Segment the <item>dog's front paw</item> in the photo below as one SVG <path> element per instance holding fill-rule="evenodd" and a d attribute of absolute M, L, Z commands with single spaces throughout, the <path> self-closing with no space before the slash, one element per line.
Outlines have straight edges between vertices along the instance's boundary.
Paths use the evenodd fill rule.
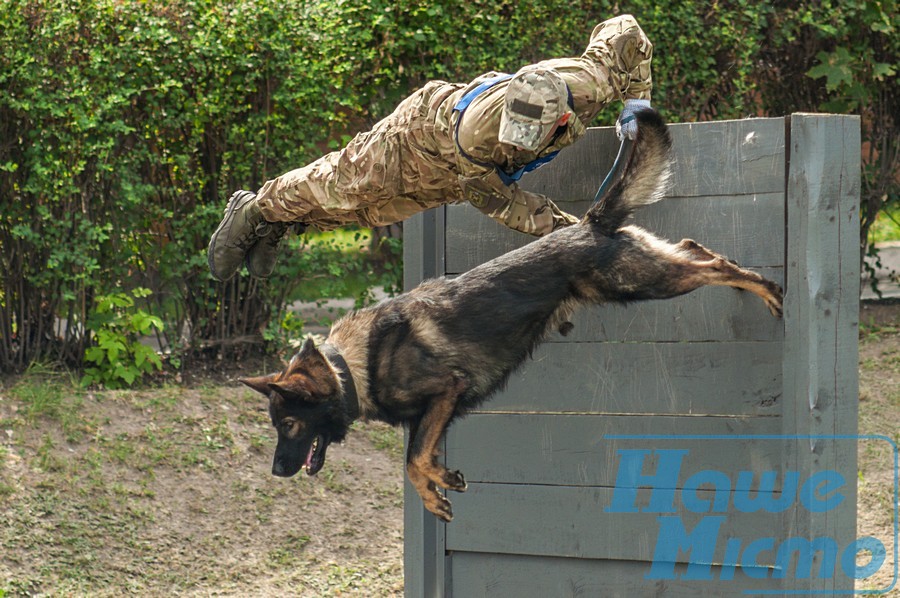
<path fill-rule="evenodd" d="M 463 475 L 460 471 L 456 470 L 457 471 L 446 471 L 443 480 L 446 488 L 458 492 L 465 492 L 467 489 L 467 484 Z"/>

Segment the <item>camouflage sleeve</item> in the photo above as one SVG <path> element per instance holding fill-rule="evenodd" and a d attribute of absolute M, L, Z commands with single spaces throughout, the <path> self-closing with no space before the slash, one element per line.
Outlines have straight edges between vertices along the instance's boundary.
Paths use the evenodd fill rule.
<path fill-rule="evenodd" d="M 489 170 L 479 176 L 460 177 L 465 197 L 472 205 L 498 222 L 514 230 L 537 236 L 542 236 L 557 228 L 577 223 L 577 218 L 561 210 L 548 198 L 542 195 L 525 191 L 516 184 L 506 186 L 494 170 Z"/>
<path fill-rule="evenodd" d="M 623 15 L 598 24 L 593 31 L 589 44 L 582 56 L 601 64 L 609 73 L 610 81 L 617 93 L 621 94 L 621 99 L 650 99 L 652 86 L 651 68 L 652 50 L 651 43 L 633 16 Z"/>

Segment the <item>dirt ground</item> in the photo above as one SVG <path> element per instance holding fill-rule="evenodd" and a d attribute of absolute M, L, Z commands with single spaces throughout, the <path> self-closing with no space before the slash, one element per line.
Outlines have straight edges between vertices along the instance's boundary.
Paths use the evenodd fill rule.
<path fill-rule="evenodd" d="M 25 386 L 2 392 L 0 414 L 0 596 L 42 593 L 57 595 L 121 596 L 126 593 L 147 596 L 389 596 L 402 594 L 402 438 L 396 430 L 380 425 L 357 426 L 342 446 L 331 447 L 325 469 L 316 477 L 275 478 L 270 472 L 274 436 L 262 396 L 236 385 L 189 388 L 174 387 L 151 391 L 88 393 L 76 400 L 59 390 L 57 407 L 37 406 L 40 415 L 33 419 L 35 395 L 48 389 Z"/>
<path fill-rule="evenodd" d="M 887 305 L 863 305 L 860 316 L 859 375 L 860 379 L 859 434 L 883 436 L 893 440 L 895 451 L 900 442 L 900 301 Z M 859 462 L 857 538 L 871 536 L 882 540 L 887 548 L 885 564 L 871 577 L 857 582 L 857 590 L 878 591 L 881 595 L 900 596 L 900 581 L 893 578 L 898 556 L 893 545 L 897 513 L 895 475 L 890 444 L 883 440 L 859 442 L 858 455 Z M 884 594 L 883 589 L 894 587 L 892 594 Z"/>
<path fill-rule="evenodd" d="M 356 425 L 344 445 L 331 447 L 325 467 L 314 479 L 301 474 L 288 480 L 269 475 L 274 437 L 262 397 L 234 383 L 198 383 L 138 391 L 76 392 L 66 376 L 39 371 L 21 379 L 0 381 L 0 597 L 26 595 L 141 596 L 394 596 L 402 594 L 402 437 L 397 430 L 378 424 Z M 860 351 L 860 433 L 885 435 L 900 443 L 900 305 L 866 307 L 861 314 Z M 892 474 L 887 443 L 860 443 L 859 536 L 892 537 L 893 513 Z M 863 590 L 890 586 L 890 566 L 859 584 Z"/>

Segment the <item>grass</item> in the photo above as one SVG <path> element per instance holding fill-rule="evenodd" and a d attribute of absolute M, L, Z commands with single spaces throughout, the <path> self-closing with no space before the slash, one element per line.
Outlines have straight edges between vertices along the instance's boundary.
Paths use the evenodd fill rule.
<path fill-rule="evenodd" d="M 7 472 L 7 467 L 6 463 L 8 458 L 9 452 L 6 448 L 0 446 L 0 504 L 2 504 L 6 498 L 10 496 L 14 493 L 15 489 Z"/>
<path fill-rule="evenodd" d="M 877 321 L 873 318 L 867 319 L 861 318 L 859 324 L 859 334 L 860 342 L 878 342 L 886 336 L 893 335 L 900 333 L 900 322 L 896 321 L 890 322 L 881 322 Z"/>
<path fill-rule="evenodd" d="M 394 265 L 394 269 L 387 273 L 375 272 L 369 258 L 371 231 L 352 228 L 307 233 L 300 237 L 292 237 L 287 240 L 296 259 L 278 267 L 298 268 L 289 278 L 303 280 L 288 297 L 288 301 L 316 302 L 334 298 L 352 298 L 361 303 L 370 298 L 373 287 L 386 286 L 395 287 L 401 283 L 395 274 L 400 263 Z M 393 243 L 393 251 L 399 253 L 400 244 Z"/>
<path fill-rule="evenodd" d="M 69 410 L 63 408 L 64 392 L 61 385 L 51 380 L 34 383 L 26 383 L 18 385 L 13 389 L 12 394 L 19 402 L 23 409 L 23 413 L 30 422 L 40 417 L 58 418 Z M 37 380 L 35 377 L 29 380 Z"/>
<path fill-rule="evenodd" d="M 310 541 L 310 536 L 291 534 L 289 533 L 286 537 L 279 541 L 279 545 L 275 548 L 267 553 L 267 563 L 271 566 L 278 568 L 284 568 L 292 566 L 296 561 L 297 556 Z"/>
<path fill-rule="evenodd" d="M 399 459 L 403 457 L 403 431 L 401 428 L 385 425 L 371 425 L 364 428 L 369 439 L 375 447 L 386 452 Z"/>
<path fill-rule="evenodd" d="M 880 211 L 870 231 L 870 236 L 871 242 L 876 244 L 900 241 L 900 206 L 896 206 L 892 209 Z"/>
<path fill-rule="evenodd" d="M 83 393 L 77 390 L 77 385 L 73 377 L 42 365 L 38 364 L 30 367 L 25 376 L 10 391 L 10 395 L 20 404 L 20 412 L 27 423 L 33 423 L 42 419 L 49 419 L 60 423 L 67 440 L 76 440 L 92 430 L 95 425 L 79 416 Z"/>
<path fill-rule="evenodd" d="M 859 434 L 884 436 L 900 444 L 900 322 L 894 317 L 868 318 L 862 317 L 859 330 L 860 346 L 860 377 Z M 875 439 L 859 442 L 858 521 L 858 537 L 872 536 L 887 540 L 891 537 L 894 523 L 893 466 L 893 447 L 887 441 Z M 890 585 L 888 573 L 879 571 L 872 579 L 861 580 L 856 589 L 881 590 Z M 898 556 L 890 549 L 887 559 L 894 559 Z"/>

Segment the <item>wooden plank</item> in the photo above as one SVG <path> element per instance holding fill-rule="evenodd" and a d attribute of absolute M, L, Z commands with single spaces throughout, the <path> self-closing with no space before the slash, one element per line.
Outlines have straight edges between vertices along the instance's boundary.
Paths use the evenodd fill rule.
<path fill-rule="evenodd" d="M 669 124 L 677 168 L 669 193 L 678 196 L 729 195 L 741 193 L 761 193 L 784 192 L 784 118 L 766 118 L 698 123 Z M 563 152 L 552 162 L 522 178 L 522 187 L 560 201 L 581 201 L 591 199 L 613 163 L 619 144 L 612 127 L 590 128 L 582 140 Z"/>
<path fill-rule="evenodd" d="M 784 259 L 784 230 L 782 226 L 772 226 L 772 222 L 782 222 L 784 215 L 784 193 L 768 193 L 728 196 L 713 196 L 668 198 L 635 213 L 634 222 L 662 238 L 678 241 L 684 238 L 691 238 L 747 267 L 761 267 L 782 266 Z M 524 245 L 533 240 L 530 236 L 515 232 L 486 217 L 468 204 L 448 206 L 447 219 L 447 272 L 461 273 L 481 263 Z M 561 204 L 563 209 L 580 216 L 587 210 L 588 203 Z"/>
<path fill-rule="evenodd" d="M 776 193 L 724 196 L 708 196 L 688 198 L 674 197 L 661 201 L 635 213 L 634 222 L 661 237 L 675 241 L 685 238 L 691 238 L 712 250 L 728 257 L 747 267 L 759 267 L 782 266 L 784 261 L 784 227 L 772 225 L 784 222 L 784 193 Z"/>
<path fill-rule="evenodd" d="M 723 287 L 704 287 L 684 296 L 668 300 L 640 302 L 626 305 L 610 304 L 577 310 L 572 319 L 575 328 L 564 338 L 556 332 L 549 337 L 549 342 L 583 342 L 600 341 L 643 342 L 721 342 L 780 341 L 783 337 L 783 322 L 771 315 L 761 300 L 753 294 Z M 783 273 L 781 269 L 759 268 L 754 270 L 781 285 Z"/>
<path fill-rule="evenodd" d="M 522 177 L 520 184 L 524 189 L 545 195 L 560 203 L 588 201 L 594 197 L 599 186 L 610 169 L 616 157 L 620 144 L 615 134 L 614 127 L 599 127 L 588 129 L 584 137 L 571 147 L 565 149 L 553 161 Z"/>
<path fill-rule="evenodd" d="M 785 432 L 809 436 L 804 447 L 786 454 L 786 466 L 808 474 L 823 471 L 836 471 L 849 480 L 856 476 L 856 443 L 826 438 L 830 435 L 855 434 L 857 421 L 857 332 L 859 273 L 857 241 L 860 158 L 859 117 L 794 114 L 790 121 L 790 165 L 787 190 L 787 293 L 785 305 L 785 343 L 784 382 L 786 403 Z M 800 510 L 788 524 L 792 535 L 829 536 L 845 543 L 856 538 L 855 507 L 852 512 L 815 514 Z M 829 580 L 811 579 L 805 589 L 812 591 L 846 591 L 853 588 L 853 580 L 841 575 Z M 856 505 L 855 489 L 849 489 L 846 502 Z"/>
<path fill-rule="evenodd" d="M 719 435 L 724 438 L 703 441 L 703 451 L 695 451 L 684 462 L 680 472 L 685 478 L 699 471 L 710 469 L 736 471 L 750 467 L 758 471 L 779 471 L 782 467 L 782 446 L 776 442 L 745 437 L 749 435 L 779 434 L 781 426 L 780 417 L 642 416 L 547 414 L 505 414 L 475 413 L 453 424 L 447 432 L 446 463 L 449 468 L 461 470 L 468 481 L 520 484 L 547 484 L 613 487 L 616 483 L 620 450 L 635 449 L 682 450 L 697 446 L 696 440 L 676 438 L 658 439 L 658 435 Z M 669 453 L 657 452 L 648 456 L 644 467 L 645 471 L 654 471 L 658 464 Z M 617 439 L 610 436 L 623 435 L 651 436 L 655 438 Z"/>
<path fill-rule="evenodd" d="M 533 359 L 511 377 L 506 390 L 482 405 L 477 411 L 564 412 L 620 414 L 678 414 L 777 415 L 781 413 L 782 377 L 781 343 L 548 343 L 536 349 Z"/>
<path fill-rule="evenodd" d="M 743 546 L 762 538 L 773 538 L 772 548 L 760 553 L 756 562 L 765 568 L 776 564 L 776 547 L 782 544 L 782 512 L 742 512 L 733 508 L 725 513 L 693 512 L 680 503 L 677 492 L 673 512 L 661 513 L 652 508 L 646 512 L 607 512 L 614 503 L 615 489 L 529 485 L 471 484 L 465 494 L 453 494 L 454 521 L 447 527 L 447 549 L 451 551 L 535 555 L 589 559 L 609 559 L 652 562 L 657 554 L 680 563 L 740 565 L 740 556 L 727 552 L 727 538 L 738 538 Z M 702 540 L 701 547 L 675 552 L 671 543 L 674 538 L 686 540 L 694 531 Z M 715 499 L 713 491 L 700 489 L 690 495 L 689 501 L 698 500 L 711 505 Z M 648 489 L 637 496 L 636 509 L 648 509 L 650 493 Z"/>
<path fill-rule="evenodd" d="M 677 167 L 670 193 L 676 196 L 730 195 L 741 193 L 761 193 L 782 192 L 784 188 L 785 159 L 784 118 L 764 118 L 700 123 L 684 123 L 671 125 Z"/>
<path fill-rule="evenodd" d="M 454 552 L 452 568 L 454 595 L 470 598 L 492 598 L 505 597 L 528 598 L 569 597 L 634 598 L 638 596 L 664 596 L 668 598 L 694 598 L 698 596 L 740 596 L 746 592 L 773 591 L 783 586 L 778 580 L 748 576 L 741 567 L 735 570 L 731 578 L 731 570 L 716 565 L 710 568 L 712 579 L 697 581 L 683 579 L 687 574 L 687 564 L 676 564 L 674 568 L 675 579 L 644 579 L 651 567 L 649 563 L 637 561 L 578 559 L 518 555 Z M 752 571 L 757 575 L 766 574 L 768 570 L 759 568 Z"/>
<path fill-rule="evenodd" d="M 408 219 L 403 225 L 404 241 L 403 247 L 404 285 L 404 290 L 408 290 L 416 286 L 423 278 L 424 269 L 423 260 L 424 242 L 425 214 L 416 214 Z"/>

